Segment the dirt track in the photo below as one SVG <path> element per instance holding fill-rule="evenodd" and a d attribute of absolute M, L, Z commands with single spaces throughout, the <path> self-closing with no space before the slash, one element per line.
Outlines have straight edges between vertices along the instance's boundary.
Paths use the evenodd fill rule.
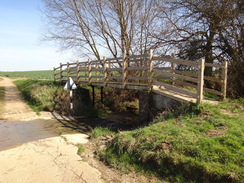
<path fill-rule="evenodd" d="M 133 173 L 127 174 L 122 174 L 119 172 L 109 168 L 95 158 L 94 157 L 94 144 L 88 141 L 88 135 L 77 133 L 75 134 L 50 137 L 39 137 L 40 133 L 34 133 L 35 139 L 11 149 L 0 151 L 0 183 L 65 183 L 74 183 L 78 182 L 85 183 L 98 183 L 102 182 L 111 183 L 138 183 L 157 182 L 152 179 L 150 180 L 141 175 L 139 176 Z M 52 114 L 45 112 L 37 115 L 24 103 L 18 90 L 12 82 L 13 80 L 5 77 L 0 83 L 0 86 L 5 87 L 5 103 L 3 112 L 0 115 L 0 133 L 3 133 L 2 137 L 12 136 L 15 140 L 21 137 L 21 138 L 27 139 L 31 134 L 18 132 L 25 127 L 17 128 L 15 126 L 22 126 L 22 124 L 32 124 L 31 120 L 40 119 L 49 119 L 53 118 Z M 85 148 L 85 152 L 82 157 L 77 155 L 77 148 L 76 144 L 82 144 Z M 37 129 L 30 129 L 30 133 L 35 130 L 45 132 L 45 128 L 39 125 Z M 0 134 L 0 145 L 6 139 L 2 139 Z"/>
<path fill-rule="evenodd" d="M 30 107 L 24 103 L 20 94 L 20 93 L 17 88 L 12 82 L 14 80 L 7 78 L 3 78 L 2 82 L 1 80 L 0 82 L 0 86 L 4 87 L 5 89 L 5 102 L 4 111 L 2 115 L 0 116 L 3 120 L 8 121 L 25 121 L 37 119 L 51 119 L 52 117 L 52 115 L 51 114 L 47 112 L 43 112 L 39 115 L 38 115 L 30 109 Z"/>
<path fill-rule="evenodd" d="M 26 183 L 31 183 L 35 182 L 46 183 L 89 182 L 93 183 L 96 182 L 104 182 L 101 178 L 101 173 L 96 169 L 90 166 L 87 162 L 83 161 L 81 157 L 77 155 L 77 150 L 76 143 L 83 144 L 88 143 L 88 136 L 83 134 L 74 134 L 67 136 L 59 136 L 32 141 L 11 149 L 0 151 L 0 183 L 17 183 L 21 182 Z M 32 120 L 42 118 L 50 118 L 53 116 L 48 113 L 41 113 L 41 115 L 37 115 L 24 103 L 18 90 L 10 78 L 4 78 L 4 80 L 0 81 L 0 86 L 5 87 L 5 102 L 4 111 L 1 115 L 1 117 L 4 121 L 0 124 L 0 130 L 5 131 L 9 130 L 9 133 L 14 130 L 8 128 L 14 128 L 10 124 L 17 120 L 18 122 Z M 27 139 L 29 134 L 22 134 L 20 131 L 18 135 L 25 135 Z M 15 136 L 18 138 L 17 134 L 6 134 L 10 136 Z M 0 140 L 0 146 L 1 144 L 1 138 Z"/>

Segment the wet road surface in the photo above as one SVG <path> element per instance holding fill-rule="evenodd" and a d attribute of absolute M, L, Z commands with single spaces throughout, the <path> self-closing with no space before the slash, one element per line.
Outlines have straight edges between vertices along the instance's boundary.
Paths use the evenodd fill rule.
<path fill-rule="evenodd" d="M 0 121 L 0 151 L 5 150 L 16 147 L 25 143 L 42 139 L 58 136 L 61 134 L 71 134 L 76 132 L 76 131 L 69 128 L 65 128 L 65 126 L 59 122 L 55 120 L 33 120 L 35 121 L 17 122 L 10 122 Z"/>

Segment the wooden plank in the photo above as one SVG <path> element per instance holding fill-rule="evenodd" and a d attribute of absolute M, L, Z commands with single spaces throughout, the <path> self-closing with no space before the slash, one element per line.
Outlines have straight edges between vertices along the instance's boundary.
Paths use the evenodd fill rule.
<path fill-rule="evenodd" d="M 90 84 L 91 84 L 92 72 L 91 61 L 93 60 L 89 59 L 88 60 L 89 65 L 88 63 L 88 68 L 89 72 L 88 70 L 88 75 L 89 79 L 88 77 L 89 83 Z"/>
<path fill-rule="evenodd" d="M 109 79 L 118 79 L 122 80 L 124 78 L 121 76 L 108 76 Z"/>
<path fill-rule="evenodd" d="M 118 88 L 122 88 L 120 89 L 124 88 L 124 85 L 121 83 L 116 83 L 118 84 L 114 83 L 109 83 L 108 81 L 107 86 L 109 87 Z"/>
<path fill-rule="evenodd" d="M 61 67 L 56 67 L 56 69 L 54 66 L 55 70 L 61 69 L 59 68 Z"/>
<path fill-rule="evenodd" d="M 102 79 L 105 77 L 101 76 L 91 76 L 91 78 L 95 78 Z"/>
<path fill-rule="evenodd" d="M 115 61 L 123 59 L 123 57 L 118 57 L 116 58 L 107 58 L 107 61 L 117 60 Z"/>
<path fill-rule="evenodd" d="M 171 70 L 171 67 L 155 67 L 155 69 L 160 70 Z"/>
<path fill-rule="evenodd" d="M 128 76 L 128 79 L 133 80 L 148 80 L 148 77 L 140 76 Z"/>
<path fill-rule="evenodd" d="M 153 85 L 153 64 L 152 60 L 153 56 L 153 50 L 151 49 L 150 48 L 149 55 L 150 53 L 149 58 L 149 66 L 148 79 L 149 81 L 148 86 L 150 91 L 152 91 Z"/>
<path fill-rule="evenodd" d="M 205 63 L 204 59 L 200 59 L 199 62 L 199 64 L 198 69 L 199 67 L 198 75 L 198 80 L 197 95 L 197 102 L 200 103 L 202 102 L 203 98 L 203 92 L 204 76 L 204 63 Z"/>
<path fill-rule="evenodd" d="M 147 57 L 147 54 L 144 54 L 140 55 L 131 55 L 130 54 L 129 59 L 135 59 L 139 57 L 139 58 L 143 57 Z"/>
<path fill-rule="evenodd" d="M 104 80 L 104 87 L 108 86 L 107 85 L 108 80 L 108 76 L 107 65 L 110 67 L 110 62 L 108 62 L 108 65 L 107 63 L 107 59 L 104 55 L 103 59 L 104 65 L 104 69 L 103 67 L 104 71 L 104 76 L 103 74 Z"/>
<path fill-rule="evenodd" d="M 92 71 L 100 71 L 100 72 L 105 70 L 103 69 L 105 68 L 93 68 Z"/>
<path fill-rule="evenodd" d="M 196 73 L 190 73 L 190 71 L 183 71 L 175 70 L 173 71 L 177 74 L 179 74 L 183 75 L 197 78 L 198 76 L 198 74 Z"/>
<path fill-rule="evenodd" d="M 215 82 L 222 84 L 224 82 L 222 80 L 214 77 L 204 76 L 204 80 L 207 80 Z"/>
<path fill-rule="evenodd" d="M 128 82 L 126 86 L 127 89 L 138 90 L 148 90 L 148 85 L 143 85 L 145 86 L 141 85 L 130 85 Z"/>
<path fill-rule="evenodd" d="M 111 63 L 109 64 L 119 64 L 117 65 L 122 64 L 122 60 L 116 61 L 111 61 L 107 60 Z"/>
<path fill-rule="evenodd" d="M 175 63 L 171 63 L 171 72 L 174 76 L 175 74 L 175 68 L 176 64 Z M 173 86 L 175 85 L 175 81 L 174 83 L 175 77 L 171 77 L 171 81 Z M 174 57 L 173 56 L 173 58 L 174 58 Z"/>
<path fill-rule="evenodd" d="M 184 89 L 179 88 L 168 84 L 156 81 L 154 81 L 153 84 L 165 87 L 166 88 L 175 92 L 181 93 L 187 95 L 191 96 L 192 97 L 197 97 L 197 94 L 190 91 L 188 91 Z"/>
<path fill-rule="evenodd" d="M 223 96 L 223 93 L 219 91 L 207 88 L 204 87 L 203 89 L 206 93 L 207 92 L 219 95 L 219 96 Z"/>
<path fill-rule="evenodd" d="M 207 63 L 205 61 L 205 66 L 208 67 L 222 68 L 224 68 L 224 65 L 219 64 Z"/>
<path fill-rule="evenodd" d="M 188 87 L 196 88 L 197 90 L 197 85 L 194 85 L 187 82 L 183 82 L 178 80 L 174 80 L 175 83 L 183 86 L 190 86 Z"/>
<path fill-rule="evenodd" d="M 71 66 L 72 65 L 76 65 L 76 62 L 73 62 L 69 63 L 68 61 L 67 65 Z"/>
<path fill-rule="evenodd" d="M 152 92 L 153 90 L 153 92 L 167 97 L 173 99 L 182 103 L 195 102 L 196 102 L 196 99 L 192 97 L 181 95 L 180 95 L 177 93 L 173 92 L 170 90 L 163 88 L 165 89 L 162 89 L 157 86 L 153 86 Z"/>
<path fill-rule="evenodd" d="M 81 76 L 83 75 L 78 76 L 81 78 L 90 78 L 87 76 L 83 76 L 85 75 Z"/>
<path fill-rule="evenodd" d="M 223 98 L 221 99 L 225 99 L 226 97 L 227 84 L 227 80 L 228 68 L 228 62 L 226 61 L 224 61 L 224 68 L 222 70 L 222 77 L 223 81 L 222 85 L 221 90 L 223 94 Z"/>
<path fill-rule="evenodd" d="M 88 69 L 84 68 L 80 68 L 80 71 L 83 72 L 88 72 Z"/>
<path fill-rule="evenodd" d="M 106 70 L 110 71 L 108 72 L 113 71 L 121 71 L 122 73 L 122 68 L 110 68 Z"/>
<path fill-rule="evenodd" d="M 69 75 L 77 74 L 77 71 L 71 71 L 70 70 Z"/>
<path fill-rule="evenodd" d="M 171 58 L 165 57 L 153 57 L 153 60 L 157 60 L 161 61 L 160 60 L 162 61 L 174 63 L 179 64 L 191 66 L 196 67 L 198 66 L 198 62 L 186 60 L 178 59 Z"/>
<path fill-rule="evenodd" d="M 102 64 L 102 61 L 100 60 L 92 60 L 91 63 L 93 65 L 98 64 L 96 63 Z"/>
<path fill-rule="evenodd" d="M 159 74 L 162 74 L 168 76 L 177 78 L 182 79 L 189 81 L 191 81 L 197 83 L 198 81 L 198 79 L 196 78 L 185 76 L 177 74 L 173 74 L 168 72 L 160 71 L 162 70 L 153 69 L 153 71 Z"/>
<path fill-rule="evenodd" d="M 140 71 L 147 70 L 150 68 L 146 67 L 128 67 L 128 71 Z"/>
<path fill-rule="evenodd" d="M 125 89 L 127 81 L 128 73 L 128 65 L 129 67 L 127 60 L 126 53 L 124 53 L 123 56 L 123 61 L 122 59 L 123 64 L 122 75 L 122 82 Z"/>
<path fill-rule="evenodd" d="M 142 59 L 138 59 L 128 60 L 129 63 L 133 63 L 134 61 L 134 63 L 141 62 L 146 62 L 146 61 L 143 57 Z"/>
<path fill-rule="evenodd" d="M 171 78 L 172 77 L 167 77 L 157 76 L 153 76 L 152 79 L 155 80 L 170 80 Z"/>
<path fill-rule="evenodd" d="M 62 63 L 60 63 L 60 81 L 62 78 Z"/>

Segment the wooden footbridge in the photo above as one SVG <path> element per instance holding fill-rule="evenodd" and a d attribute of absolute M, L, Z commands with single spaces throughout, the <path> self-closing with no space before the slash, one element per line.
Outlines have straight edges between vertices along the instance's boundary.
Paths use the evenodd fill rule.
<path fill-rule="evenodd" d="M 193 61 L 171 58 L 173 57 L 158 56 L 154 56 L 152 51 L 150 50 L 150 54 L 125 56 L 117 58 L 108 58 L 104 57 L 103 60 L 93 60 L 89 59 L 85 62 L 68 63 L 62 64 L 61 62 L 59 67 L 54 68 L 54 81 L 66 82 L 70 76 L 77 84 L 81 84 L 93 86 L 109 87 L 125 89 L 146 90 L 174 99 L 181 102 L 200 102 L 204 101 L 211 102 L 215 102 L 204 95 L 207 94 L 214 94 L 220 96 L 223 100 L 226 96 L 227 74 L 227 62 L 220 64 L 205 63 L 204 58 L 197 61 Z M 204 69 L 207 67 L 211 68 L 213 73 L 211 77 L 204 75 Z M 209 88 L 204 85 L 204 81 L 210 82 L 213 87 Z"/>

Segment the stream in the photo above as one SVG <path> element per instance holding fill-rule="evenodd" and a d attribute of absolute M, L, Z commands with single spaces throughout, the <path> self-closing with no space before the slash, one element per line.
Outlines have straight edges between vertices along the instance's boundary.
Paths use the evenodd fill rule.
<path fill-rule="evenodd" d="M 10 122 L 0 121 L 0 151 L 1 151 L 16 147 L 25 143 L 42 139 L 58 136 L 60 133 L 65 134 L 65 133 L 70 134 L 75 133 L 75 130 L 69 128 L 65 128 L 65 126 L 59 122 L 55 120 L 33 120 L 35 121 L 15 122 Z"/>
<path fill-rule="evenodd" d="M 10 149 L 21 145 L 25 143 L 38 140 L 57 136 L 61 135 L 68 134 L 80 133 L 89 135 L 93 128 L 100 126 L 108 128 L 115 131 L 122 130 L 127 130 L 139 125 L 140 126 L 141 124 L 136 123 L 136 115 L 131 114 L 127 113 L 115 113 L 105 118 L 91 117 L 90 119 L 89 117 L 73 120 L 74 119 L 39 120 L 27 121 L 17 122 L 19 121 L 14 122 L 10 122 L 0 121 L 0 151 Z"/>

